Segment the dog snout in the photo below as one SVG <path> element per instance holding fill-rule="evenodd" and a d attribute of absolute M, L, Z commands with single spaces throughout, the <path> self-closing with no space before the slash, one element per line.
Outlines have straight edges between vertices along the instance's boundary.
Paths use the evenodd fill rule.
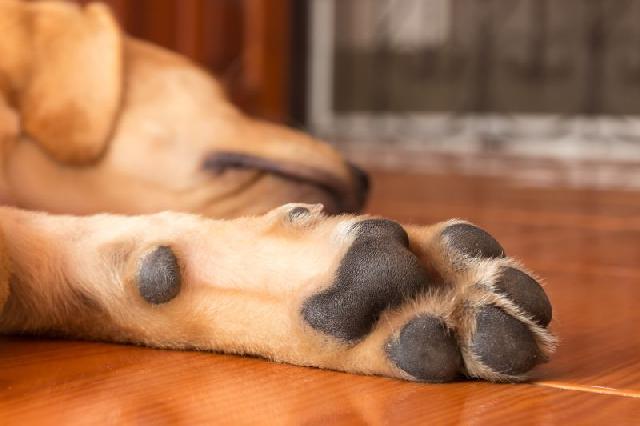
<path fill-rule="evenodd" d="M 249 154 L 232 152 L 212 152 L 205 158 L 202 166 L 204 170 L 215 175 L 219 175 L 225 171 L 231 169 L 252 170 L 272 174 L 295 184 L 305 184 L 314 186 L 330 196 L 333 201 L 334 206 L 327 206 L 327 212 L 332 213 L 359 212 L 366 202 L 369 186 L 369 178 L 365 172 L 353 164 L 347 164 L 349 178 L 345 179 L 331 173 L 327 170 L 299 163 L 283 162 Z"/>

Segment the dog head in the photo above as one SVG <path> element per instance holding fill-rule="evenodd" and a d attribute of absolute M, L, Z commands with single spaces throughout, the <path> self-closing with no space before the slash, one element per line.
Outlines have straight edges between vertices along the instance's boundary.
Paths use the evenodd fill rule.
<path fill-rule="evenodd" d="M 77 214 L 97 212 L 140 213 L 167 210 L 196 212 L 215 217 L 230 217 L 264 212 L 285 202 L 321 202 L 332 212 L 357 211 L 362 207 L 367 189 L 366 176 L 348 163 L 329 145 L 297 131 L 249 118 L 230 104 L 217 81 L 186 59 L 158 47 L 123 36 L 107 8 L 100 4 L 92 4 L 84 8 L 61 2 L 22 2 L 15 0 L 1 0 L 0 8 L 0 137 L 3 174 L 0 192 L 20 207 Z"/>

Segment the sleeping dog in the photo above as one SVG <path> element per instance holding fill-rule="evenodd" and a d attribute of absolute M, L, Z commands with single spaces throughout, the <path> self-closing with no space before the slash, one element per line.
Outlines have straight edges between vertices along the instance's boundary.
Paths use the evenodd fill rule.
<path fill-rule="evenodd" d="M 428 226 L 405 226 L 383 218 L 353 214 L 363 206 L 367 184 L 365 175 L 345 161 L 332 147 L 305 134 L 245 117 L 226 100 L 218 82 L 184 58 L 122 34 L 107 8 L 97 3 L 83 8 L 67 3 L 0 0 L 0 198 L 5 206 L 0 208 L 0 333 L 43 334 L 149 345 L 155 347 L 208 350 L 257 355 L 281 362 L 422 381 L 443 382 L 466 376 L 496 381 L 518 381 L 553 352 L 554 338 L 548 329 L 552 314 L 550 302 L 533 274 L 511 258 L 491 235 L 468 222 L 453 220 Z"/>

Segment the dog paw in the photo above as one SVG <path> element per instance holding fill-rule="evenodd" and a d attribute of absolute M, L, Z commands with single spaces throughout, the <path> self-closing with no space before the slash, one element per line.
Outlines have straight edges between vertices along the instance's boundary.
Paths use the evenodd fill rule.
<path fill-rule="evenodd" d="M 316 332 L 333 339 L 345 348 L 343 356 L 352 358 L 344 364 L 365 372 L 383 370 L 385 374 L 418 381 L 445 382 L 464 376 L 495 381 L 517 381 L 526 378 L 526 373 L 549 357 L 556 342 L 547 327 L 552 317 L 551 304 L 537 280 L 515 261 L 507 257 L 501 245 L 487 232 L 471 224 L 460 221 L 451 221 L 425 228 L 411 227 L 406 230 L 396 222 L 382 219 L 367 219 L 352 224 L 353 241 L 340 263 L 332 283 L 304 300 L 300 312 L 304 322 Z M 384 365 L 370 368 L 367 363 Z"/>

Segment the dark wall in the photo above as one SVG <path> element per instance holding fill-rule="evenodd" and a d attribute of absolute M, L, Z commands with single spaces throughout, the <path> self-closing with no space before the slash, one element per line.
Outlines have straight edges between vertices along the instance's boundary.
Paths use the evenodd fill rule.
<path fill-rule="evenodd" d="M 336 15 L 337 26 L 335 108 L 340 111 L 451 111 L 461 113 L 541 113 L 586 116 L 640 114 L 640 0 L 446 0 L 450 10 L 448 30 L 441 40 L 419 48 L 401 49 L 391 43 L 402 22 L 391 24 L 385 0 L 337 2 Z M 363 27 L 374 29 L 375 41 L 365 46 L 354 46 L 348 37 L 354 28 L 361 32 Z M 399 16 L 410 17 L 419 11 L 420 2 L 395 2 L 393 11 Z M 377 6 L 373 15 L 364 20 L 363 6 Z M 424 26 L 436 26 L 426 14 Z"/>

